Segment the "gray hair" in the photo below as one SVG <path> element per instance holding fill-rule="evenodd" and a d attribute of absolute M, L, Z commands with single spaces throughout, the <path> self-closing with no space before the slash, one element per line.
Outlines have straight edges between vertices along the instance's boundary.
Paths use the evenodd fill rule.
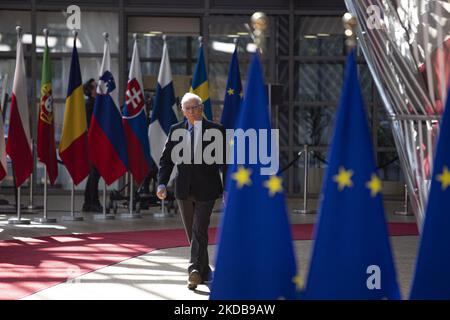
<path fill-rule="evenodd" d="M 199 105 L 203 103 L 202 99 L 197 95 L 193 93 L 189 92 L 185 93 L 181 100 L 181 106 L 183 109 L 184 104 L 189 101 L 193 100 L 197 101 L 198 106 Z"/>

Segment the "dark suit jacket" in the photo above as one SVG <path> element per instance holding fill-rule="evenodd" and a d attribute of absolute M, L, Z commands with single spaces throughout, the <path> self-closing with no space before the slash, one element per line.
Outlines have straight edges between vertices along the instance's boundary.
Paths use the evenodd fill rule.
<path fill-rule="evenodd" d="M 191 195 L 195 200 L 202 201 L 214 200 L 220 197 L 223 191 L 223 184 L 219 174 L 222 169 L 224 181 L 226 176 L 226 166 L 225 162 L 226 154 L 225 150 L 226 140 L 224 127 L 220 124 L 203 119 L 202 122 L 202 132 L 204 136 L 206 130 L 213 128 L 220 130 L 223 135 L 223 155 L 222 164 L 177 164 L 178 171 L 175 180 L 175 198 L 182 200 L 186 200 Z M 188 122 L 185 120 L 172 126 L 162 154 L 160 160 L 160 168 L 158 174 L 158 185 L 164 184 L 165 186 L 169 182 L 170 176 L 175 165 L 171 157 L 172 149 L 179 141 L 171 141 L 172 133 L 177 129 L 183 128 L 188 129 Z M 202 142 L 202 152 L 208 144 L 212 143 L 213 141 Z"/>

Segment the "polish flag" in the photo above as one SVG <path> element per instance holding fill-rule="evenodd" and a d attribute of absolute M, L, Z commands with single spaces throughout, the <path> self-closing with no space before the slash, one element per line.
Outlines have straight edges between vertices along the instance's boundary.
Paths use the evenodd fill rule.
<path fill-rule="evenodd" d="M 15 178 L 16 187 L 20 187 L 27 179 L 31 175 L 33 167 L 33 161 L 31 145 L 29 122 L 29 110 L 27 96 L 26 76 L 22 44 L 20 38 L 17 42 L 16 65 L 10 111 L 10 122 L 6 150 L 11 159 Z"/>
<path fill-rule="evenodd" d="M 4 129 L 2 111 L 1 104 L 0 107 L 0 181 L 5 177 L 7 173 L 6 152 L 5 148 Z M 4 100 L 2 99 L 1 101 L 0 99 L 0 103 Z"/>

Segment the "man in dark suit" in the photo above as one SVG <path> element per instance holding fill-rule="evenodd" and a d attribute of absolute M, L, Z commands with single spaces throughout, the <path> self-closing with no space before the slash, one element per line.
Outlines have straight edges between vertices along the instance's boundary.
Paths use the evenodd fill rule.
<path fill-rule="evenodd" d="M 167 194 L 166 187 L 175 164 L 178 170 L 175 179 L 175 194 L 181 214 L 182 219 L 190 246 L 190 264 L 188 270 L 188 288 L 193 290 L 203 282 L 209 280 L 211 271 L 209 264 L 207 247 L 208 243 L 208 229 L 211 215 L 216 199 L 222 196 L 223 184 L 220 175 L 220 169 L 226 177 L 225 152 L 225 131 L 222 125 L 203 119 L 203 106 L 201 98 L 192 93 L 186 93 L 183 97 L 181 103 L 183 113 L 186 119 L 172 126 L 160 160 L 160 168 L 158 174 L 158 185 L 157 196 L 163 200 Z M 221 138 L 219 142 L 222 150 L 214 155 L 217 161 L 207 165 L 202 157 L 204 149 L 216 140 L 202 141 L 201 137 L 209 132 L 220 133 Z M 181 153 L 183 153 L 183 161 L 173 159 L 172 151 L 180 142 L 173 136 L 182 136 L 186 147 Z M 185 155 L 183 151 L 188 151 Z"/>
<path fill-rule="evenodd" d="M 85 189 L 84 198 L 84 203 L 82 207 L 82 212 L 102 212 L 103 208 L 100 203 L 99 199 L 98 186 L 100 178 L 100 174 L 96 168 L 92 166 L 89 174 Z M 89 128 L 94 108 L 96 94 L 97 84 L 93 78 L 92 78 L 83 85 L 84 93 L 86 97 L 85 103 L 86 109 L 87 124 Z"/>

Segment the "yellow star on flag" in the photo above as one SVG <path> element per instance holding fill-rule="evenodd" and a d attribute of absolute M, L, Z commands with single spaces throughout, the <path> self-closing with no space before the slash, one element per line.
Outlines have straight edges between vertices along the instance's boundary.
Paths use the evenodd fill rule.
<path fill-rule="evenodd" d="M 371 196 L 374 197 L 381 191 L 382 187 L 381 181 L 377 176 L 376 174 L 372 174 L 371 180 L 366 183 L 366 187 L 371 190 Z"/>
<path fill-rule="evenodd" d="M 241 98 L 243 97 L 243 93 L 242 90 L 239 94 Z"/>
<path fill-rule="evenodd" d="M 353 185 L 351 178 L 353 174 L 353 171 L 351 170 L 345 170 L 344 166 L 339 168 L 339 172 L 337 175 L 333 176 L 333 180 L 337 183 L 338 183 L 338 187 L 339 191 L 341 191 L 346 187 L 352 187 Z"/>
<path fill-rule="evenodd" d="M 299 274 L 296 275 L 296 276 L 292 278 L 292 282 L 296 284 L 296 288 L 297 290 L 301 290 L 303 287 L 303 280 Z"/>
<path fill-rule="evenodd" d="M 228 95 L 233 95 L 234 93 L 234 89 L 230 88 L 227 90 Z"/>
<path fill-rule="evenodd" d="M 442 188 L 442 190 L 446 190 L 447 188 L 450 184 L 450 171 L 449 171 L 447 166 L 444 166 L 442 173 L 439 175 L 437 175 L 436 179 L 441 182 Z"/>
<path fill-rule="evenodd" d="M 274 196 L 277 192 L 281 193 L 283 191 L 282 184 L 282 179 L 279 177 L 275 175 L 268 178 L 270 179 L 264 182 L 264 186 L 269 189 L 269 194 L 270 196 Z"/>
<path fill-rule="evenodd" d="M 252 171 L 249 167 L 249 169 L 245 169 L 245 167 L 241 166 L 239 166 L 238 171 L 232 174 L 232 178 L 237 181 L 237 185 L 238 189 L 240 189 L 245 185 L 246 185 L 250 186 L 252 183 L 250 177 Z"/>

